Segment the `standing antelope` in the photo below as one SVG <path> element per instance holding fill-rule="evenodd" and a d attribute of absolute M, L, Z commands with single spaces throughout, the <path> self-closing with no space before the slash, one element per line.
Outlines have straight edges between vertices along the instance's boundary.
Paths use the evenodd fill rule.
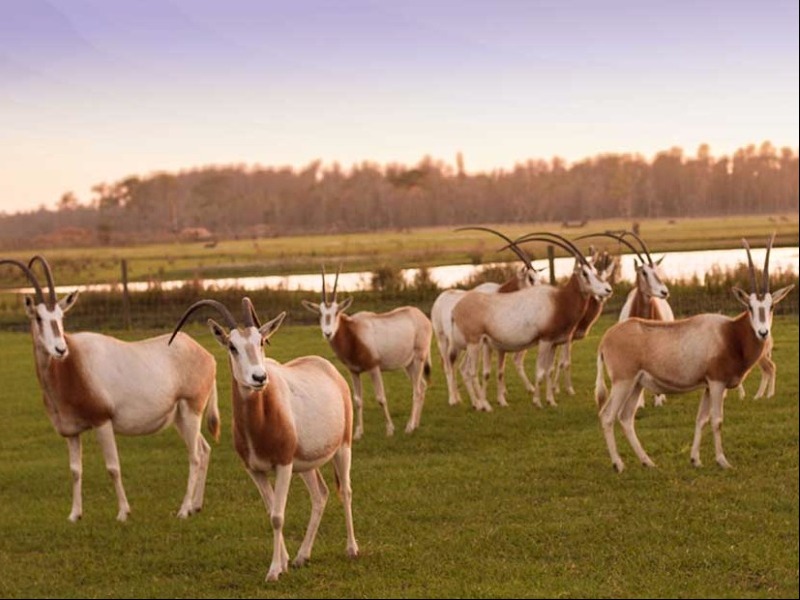
<path fill-rule="evenodd" d="M 215 300 L 203 299 L 188 308 L 174 329 L 170 343 L 191 314 L 200 307 L 209 306 L 217 310 L 228 327 L 227 331 L 212 319 L 207 320 L 210 330 L 219 344 L 227 350 L 232 380 L 233 428 L 235 448 L 260 493 L 270 515 L 273 532 L 273 555 L 266 579 L 273 582 L 288 569 L 288 556 L 283 535 L 284 517 L 292 473 L 300 474 L 310 493 L 312 509 L 304 540 L 293 563 L 295 567 L 303 566 L 309 559 L 328 496 L 328 489 L 319 468 L 332 459 L 338 489 L 344 505 L 347 536 L 347 554 L 353 559 L 359 554 L 353 528 L 350 478 L 352 433 L 352 410 L 349 387 L 344 379 L 330 362 L 320 356 L 303 356 L 282 364 L 264 356 L 263 346 L 282 324 L 285 312 L 261 326 L 251 301 L 246 297 L 242 299 L 243 323 L 239 325 L 225 306 Z M 270 471 L 276 472 L 274 492 L 268 477 Z"/>
<path fill-rule="evenodd" d="M 189 458 L 189 474 L 186 492 L 177 516 L 184 518 L 201 510 L 211 449 L 200 432 L 203 410 L 208 406 L 206 413 L 207 425 L 215 439 L 219 439 L 219 419 L 216 384 L 216 364 L 211 354 L 187 336 L 182 335 L 173 347 L 167 349 L 164 336 L 133 342 L 124 342 L 105 335 L 87 332 L 64 334 L 63 318 L 79 298 L 77 290 L 57 301 L 51 269 L 45 259 L 37 255 L 27 265 L 7 258 L 0 262 L 13 264 L 23 271 L 33 286 L 35 297 L 25 296 L 25 310 L 31 322 L 36 373 L 42 389 L 45 408 L 55 430 L 66 439 L 73 482 L 73 498 L 69 520 L 75 522 L 82 517 L 82 459 L 81 434 L 90 428 L 95 430 L 118 500 L 117 520 L 126 521 L 130 509 L 122 482 L 115 434 L 132 435 L 152 434 L 173 423 L 186 444 Z M 47 279 L 49 293 L 46 299 L 31 268 L 37 261 L 41 263 Z"/>
<path fill-rule="evenodd" d="M 607 447 L 615 470 L 621 472 L 625 466 L 617 451 L 613 423 L 618 419 L 630 444 L 642 464 L 651 467 L 656 466 L 641 446 L 635 432 L 634 421 L 639 393 L 643 388 L 658 393 L 680 393 L 703 388 L 690 456 L 693 465 L 700 466 L 700 441 L 703 427 L 711 420 L 717 463 L 724 468 L 730 467 L 723 451 L 721 435 L 724 397 L 727 389 L 736 388 L 763 354 L 769 337 L 774 307 L 790 292 L 794 285 L 785 286 L 772 295 L 769 290 L 769 254 L 775 235 L 768 242 L 763 275 L 763 292 L 757 284 L 755 270 L 747 241 L 742 240 L 747 253 L 752 291 L 748 294 L 736 286 L 732 289 L 737 299 L 747 310 L 733 318 L 716 314 L 702 314 L 669 323 L 633 318 L 616 324 L 605 333 L 598 348 L 595 395 Z M 611 380 L 610 394 L 605 388 L 604 366 Z"/>
<path fill-rule="evenodd" d="M 352 316 L 343 313 L 353 302 L 352 296 L 340 303 L 337 300 L 337 288 L 340 269 L 337 269 L 331 300 L 326 293 L 325 271 L 323 266 L 322 275 L 322 302 L 318 304 L 303 299 L 302 304 L 306 309 L 319 315 L 322 332 L 337 356 L 350 372 L 354 391 L 353 397 L 357 410 L 357 420 L 354 438 L 359 440 L 363 434 L 363 396 L 360 376 L 364 371 L 370 374 L 378 403 L 383 407 L 386 423 L 386 435 L 393 435 L 394 427 L 388 408 L 381 372 L 403 368 L 411 380 L 413 391 L 413 406 L 405 431 L 410 433 L 419 426 L 427 386 L 426 381 L 430 375 L 430 348 L 432 333 L 431 323 L 424 313 L 415 307 L 400 307 L 387 313 L 359 312 Z"/>
<path fill-rule="evenodd" d="M 534 404 L 541 407 L 539 396 L 539 383 L 549 373 L 552 366 L 555 343 L 569 338 L 584 314 L 590 296 L 606 297 L 611 294 L 611 286 L 600 279 L 592 266 L 575 246 L 568 240 L 558 235 L 533 233 L 514 240 L 518 244 L 534 241 L 542 241 L 557 245 L 575 256 L 574 272 L 565 286 L 538 285 L 506 294 L 486 294 L 474 291 L 467 292 L 453 309 L 453 336 L 457 343 L 467 346 L 466 383 L 483 403 L 487 401 L 480 388 L 476 385 L 478 352 L 484 338 L 499 352 L 498 377 L 498 396 L 505 396 L 505 383 L 502 375 L 505 352 L 515 352 L 526 349 L 540 341 L 535 386 L 525 377 L 524 382 Z M 548 403 L 555 405 L 551 377 L 546 382 Z"/>
<path fill-rule="evenodd" d="M 454 344 L 452 333 L 452 310 L 466 292 L 465 290 L 446 290 L 437 297 L 431 308 L 431 319 L 446 377 L 448 389 L 449 405 L 461 403 L 455 371 L 457 360 L 466 347 Z M 477 286 L 472 290 L 487 293 L 507 293 L 542 283 L 540 273 L 533 265 L 530 257 L 509 238 L 500 232 L 484 227 L 463 227 L 455 231 L 474 230 L 488 231 L 500 237 L 510 244 L 511 248 L 523 263 L 513 276 L 502 284 L 487 282 Z M 483 352 L 483 372 L 482 385 L 485 390 L 491 371 L 491 347 L 484 343 Z M 523 363 L 526 350 L 515 353 L 514 361 L 518 371 L 524 373 Z M 491 404 L 480 404 L 477 397 L 470 395 L 473 407 L 479 410 L 491 411 Z M 498 400 L 501 406 L 508 406 L 505 398 L 501 396 Z M 464 365 L 462 362 L 462 376 Z"/>
<path fill-rule="evenodd" d="M 559 379 L 563 376 L 566 392 L 571 395 L 575 394 L 571 376 L 571 351 L 572 343 L 583 339 L 587 336 L 591 328 L 601 315 L 608 297 L 591 296 L 589 300 L 584 314 L 572 334 L 571 339 L 556 343 L 552 379 L 555 393 L 559 392 Z M 597 271 L 599 278 L 603 281 L 612 282 L 619 265 L 619 258 L 610 256 L 607 252 L 601 253 L 597 251 L 592 254 L 591 262 Z"/>
<path fill-rule="evenodd" d="M 577 240 L 592 237 L 608 237 L 622 243 L 635 253 L 635 278 L 634 286 L 629 293 L 624 304 L 619 317 L 620 322 L 633 317 L 661 321 L 675 321 L 672 309 L 667 300 L 669 293 L 668 288 L 663 282 L 659 267 L 663 257 L 654 262 L 646 244 L 639 235 L 631 231 L 626 231 L 619 235 L 609 232 L 580 236 Z M 641 252 L 624 239 L 626 235 L 630 235 L 637 240 L 641 248 Z M 662 406 L 666 398 L 664 394 L 656 394 L 654 398 L 654 406 Z M 645 406 L 643 392 L 638 399 L 638 407 Z"/>

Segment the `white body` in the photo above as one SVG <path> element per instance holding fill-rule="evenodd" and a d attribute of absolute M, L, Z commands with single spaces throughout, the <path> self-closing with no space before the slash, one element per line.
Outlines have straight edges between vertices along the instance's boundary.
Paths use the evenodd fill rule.
<path fill-rule="evenodd" d="M 205 482 L 210 456 L 210 447 L 200 432 L 202 414 L 208 403 L 209 428 L 218 436 L 219 426 L 214 360 L 210 354 L 190 338 L 182 335 L 173 346 L 167 347 L 165 336 L 134 342 L 125 342 L 92 332 L 62 336 L 69 353 L 62 358 L 53 358 L 42 345 L 35 342 L 36 369 L 43 392 L 45 407 L 55 430 L 67 439 L 73 480 L 73 503 L 69 519 L 74 522 L 82 516 L 82 467 L 80 434 L 89 429 L 96 429 L 108 470 L 114 482 L 119 505 L 118 520 L 125 520 L 130 510 L 122 482 L 114 434 L 143 435 L 154 433 L 173 423 L 186 443 L 189 454 L 189 475 L 186 493 L 177 516 L 184 518 L 202 508 Z"/>
<path fill-rule="evenodd" d="M 263 344 L 277 329 L 285 317 L 284 313 L 262 326 L 248 325 L 228 331 L 209 319 L 212 332 L 220 344 L 227 349 L 232 378 L 233 430 L 235 448 L 261 495 L 269 514 L 273 530 L 273 555 L 266 579 L 273 582 L 290 567 L 283 534 L 284 518 L 292 474 L 298 472 L 310 492 L 312 509 L 304 540 L 293 563 L 297 568 L 308 561 L 328 497 L 328 490 L 319 468 L 329 461 L 333 463 L 338 490 L 344 505 L 347 534 L 347 553 L 351 558 L 358 555 L 352 516 L 352 493 L 350 481 L 352 434 L 352 408 L 349 386 L 330 361 L 318 356 L 304 356 L 283 364 L 263 356 Z M 271 472 L 275 473 L 274 491 L 268 477 Z"/>
<path fill-rule="evenodd" d="M 478 351 L 483 340 L 487 340 L 494 349 L 504 352 L 520 352 L 541 341 L 537 361 L 536 384 L 528 388 L 535 405 L 540 406 L 538 384 L 552 368 L 554 344 L 569 338 L 583 315 L 590 295 L 605 297 L 611 294 L 610 286 L 598 278 L 595 272 L 589 265 L 576 262 L 575 272 L 564 287 L 541 285 L 505 294 L 487 294 L 473 291 L 469 292 L 458 302 L 453 311 L 453 343 L 467 346 L 467 386 L 473 388 L 471 392 L 479 395 L 481 402 L 487 401 L 476 381 Z M 555 406 L 551 380 L 547 379 L 547 401 Z"/>
<path fill-rule="evenodd" d="M 619 419 L 629 443 L 644 466 L 656 466 L 642 447 L 635 432 L 634 423 L 638 397 L 643 389 L 658 393 L 680 393 L 702 388 L 703 393 L 696 421 L 695 435 L 691 450 L 691 461 L 696 467 L 701 465 L 699 451 L 702 429 L 710 419 L 714 435 L 717 464 L 725 468 L 730 466 L 723 452 L 721 434 L 724 397 L 727 389 L 736 388 L 765 352 L 772 321 L 772 308 L 786 296 L 793 286 L 787 286 L 774 294 L 746 293 L 734 287 L 738 300 L 749 309 L 735 318 L 712 314 L 704 314 L 678 321 L 664 322 L 633 318 L 613 326 L 604 334 L 598 349 L 595 395 L 606 442 L 613 466 L 620 473 L 625 466 L 617 450 L 614 432 L 614 422 Z M 611 392 L 605 388 L 604 365 L 611 380 Z"/>

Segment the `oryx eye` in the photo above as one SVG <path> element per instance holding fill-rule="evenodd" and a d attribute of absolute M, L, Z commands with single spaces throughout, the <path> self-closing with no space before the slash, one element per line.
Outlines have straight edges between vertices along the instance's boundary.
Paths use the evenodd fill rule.
<path fill-rule="evenodd" d="M 229 349 L 231 353 L 235 355 L 238 354 L 238 350 L 237 349 L 233 344 L 229 344 Z"/>

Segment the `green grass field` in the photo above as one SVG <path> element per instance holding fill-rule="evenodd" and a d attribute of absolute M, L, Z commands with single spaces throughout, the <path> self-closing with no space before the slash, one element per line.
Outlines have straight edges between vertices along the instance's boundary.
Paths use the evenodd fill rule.
<path fill-rule="evenodd" d="M 312 236 L 298 236 L 251 240 L 223 240 L 211 249 L 200 243 L 181 243 L 105 248 L 39 249 L 53 265 L 59 285 L 120 281 L 121 259 L 128 260 L 130 281 L 208 278 L 317 272 L 322 261 L 332 265 L 343 261 L 346 270 L 372 270 L 378 265 L 414 267 L 516 259 L 510 251 L 503 255 L 495 252 L 502 245 L 496 237 L 484 232 L 455 232 L 453 226 L 412 230 Z M 772 232 L 777 232 L 776 246 L 798 245 L 798 219 L 796 215 L 766 215 L 711 218 L 640 220 L 640 234 L 653 252 L 730 248 L 740 248 L 742 236 L 763 243 Z M 503 224 L 493 226 L 513 238 L 531 231 L 548 230 L 570 237 L 586 233 L 630 228 L 633 221 L 616 219 L 591 222 L 580 228 L 565 228 L 559 223 Z M 27 260 L 37 249 L 2 252 L 3 257 Z M 8 284 L 22 284 L 24 277 L 9 267 Z"/>
<path fill-rule="evenodd" d="M 645 407 L 639 414 L 636 430 L 658 469 L 640 468 L 618 427 L 618 444 L 628 467 L 621 475 L 612 471 L 593 403 L 594 353 L 601 334 L 613 322 L 606 316 L 574 350 L 575 397 L 560 395 L 558 408 L 534 409 L 512 368 L 508 369 L 510 407 L 486 414 L 447 405 L 446 385 L 435 348 L 433 378 L 419 430 L 410 436 L 402 432 L 410 411 L 410 385 L 400 372 L 385 376 L 390 408 L 398 433 L 388 439 L 370 384 L 365 384 L 365 437 L 354 445 L 353 479 L 355 528 L 362 555 L 353 562 L 346 557 L 342 504 L 331 494 L 309 566 L 284 574 L 278 583 L 264 583 L 272 550 L 270 523 L 257 492 L 233 450 L 230 429 L 230 384 L 226 360 L 218 363 L 223 438 L 213 449 L 204 512 L 183 522 L 175 518 L 188 476 L 185 449 L 174 429 L 144 438 L 118 438 L 124 481 L 133 512 L 127 523 L 117 523 L 114 493 L 93 434 L 84 439 L 84 518 L 78 524 L 69 524 L 71 485 L 66 446 L 48 423 L 34 375 L 29 334 L 0 333 L 0 420 L 5 426 L 0 445 L 0 597 L 270 597 L 626 597 L 789 598 L 798 596 L 798 318 L 776 317 L 774 358 L 779 367 L 776 397 L 754 402 L 759 373 L 747 379 L 748 399 L 729 393 L 724 431 L 726 455 L 735 468 L 725 472 L 715 465 L 710 431 L 702 445 L 703 469 L 690 466 L 689 453 L 700 392 L 669 397 L 664 408 Z M 286 327 L 276 334 L 268 353 L 281 361 L 308 353 L 334 358 L 317 327 Z M 290 491 L 285 532 L 289 554 L 297 553 L 309 514 L 308 494 L 298 478 Z M 187 331 L 223 360 L 223 353 L 206 330 L 192 327 Z M 333 489 L 332 468 L 322 470 Z"/>

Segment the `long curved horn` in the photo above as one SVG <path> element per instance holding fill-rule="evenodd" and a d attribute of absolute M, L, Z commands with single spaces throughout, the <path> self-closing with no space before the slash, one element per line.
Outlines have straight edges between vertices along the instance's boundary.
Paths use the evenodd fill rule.
<path fill-rule="evenodd" d="M 230 312 L 221 302 L 210 299 L 203 299 L 196 302 L 189 307 L 181 318 L 176 326 L 168 343 L 169 345 L 192 313 L 203 306 L 210 306 L 216 309 L 223 318 L 230 329 L 236 328 L 237 324 Z"/>
<path fill-rule="evenodd" d="M 775 237 L 775 233 L 774 231 L 768 242 L 766 253 L 765 263 L 763 273 L 763 288 L 764 294 L 769 293 L 769 261 L 770 253 Z"/>
<path fill-rule="evenodd" d="M 608 237 L 616 240 L 621 243 L 625 245 L 636 254 L 640 261 L 643 263 L 645 262 L 639 250 L 638 250 L 631 244 L 621 236 L 618 236 L 610 232 L 603 232 L 605 233 L 587 234 L 577 237 L 574 241 L 591 238 L 602 237 Z"/>
<path fill-rule="evenodd" d="M 476 230 L 485 231 L 496 235 L 507 242 L 509 244 L 508 248 L 512 250 L 528 268 L 533 268 L 530 257 L 522 249 L 517 246 L 515 242 L 505 235 L 495 230 L 486 227 L 478 226 L 473 226 L 469 227 L 461 227 L 454 230 L 457 231 Z"/>
<path fill-rule="evenodd" d="M 34 288 L 35 294 L 35 299 L 37 304 L 45 302 L 41 287 L 35 275 L 28 266 L 21 262 L 13 259 L 0 259 L 0 264 L 12 264 L 18 267 L 23 271 Z"/>
<path fill-rule="evenodd" d="M 32 270 L 35 262 L 40 262 L 44 271 L 49 290 L 49 308 L 53 309 L 57 301 L 53 276 L 50 266 L 44 257 L 37 254 L 30 259 L 27 266 Z"/>
<path fill-rule="evenodd" d="M 249 297 L 242 297 L 242 303 L 244 322 L 245 326 L 260 328 L 261 325 L 253 305 Z"/>
<path fill-rule="evenodd" d="M 575 246 L 573 242 L 562 236 L 551 232 L 531 232 L 515 240 L 516 243 L 522 243 L 530 239 L 534 239 L 534 236 L 546 236 L 553 239 L 553 241 L 558 240 L 567 245 L 571 249 L 570 252 L 581 262 L 587 265 L 589 264 L 582 252 Z M 564 248 L 563 244 L 561 247 Z"/>
<path fill-rule="evenodd" d="M 742 238 L 742 242 L 746 250 L 749 266 L 749 273 L 751 282 L 752 292 L 760 296 L 760 291 L 758 287 L 756 278 L 755 269 L 750 250 L 750 247 L 746 239 Z"/>
<path fill-rule="evenodd" d="M 323 303 L 326 305 L 330 304 L 328 302 L 326 286 L 326 276 L 325 267 L 323 263 L 322 268 L 322 287 Z"/>
<path fill-rule="evenodd" d="M 337 289 L 339 276 L 341 269 L 341 263 L 337 268 L 332 294 L 332 302 L 336 302 Z"/>
<path fill-rule="evenodd" d="M 555 239 L 547 237 L 541 237 L 528 234 L 522 240 L 521 238 L 516 241 L 518 243 L 526 243 L 532 241 L 541 241 L 557 245 L 571 254 L 582 263 L 588 264 L 584 256 L 579 251 L 555 238 Z"/>
<path fill-rule="evenodd" d="M 622 233 L 622 236 L 629 235 L 633 237 L 638 241 L 646 255 L 649 263 L 651 267 L 655 265 L 654 264 L 648 248 L 646 244 L 643 240 L 639 235 L 632 231 L 627 230 Z"/>

